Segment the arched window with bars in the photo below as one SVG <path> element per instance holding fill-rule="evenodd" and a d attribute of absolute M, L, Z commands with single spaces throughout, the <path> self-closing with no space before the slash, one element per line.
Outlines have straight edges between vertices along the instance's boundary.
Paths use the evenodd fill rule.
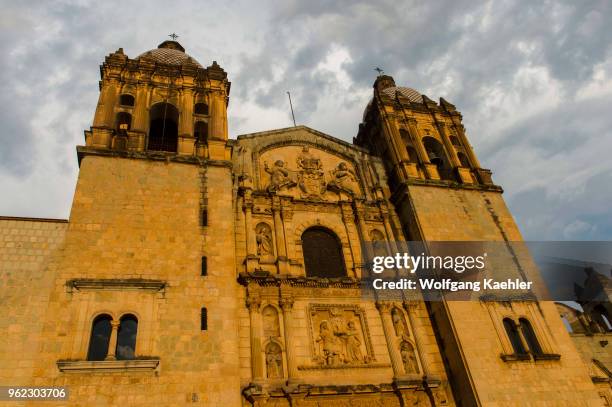
<path fill-rule="evenodd" d="M 347 275 L 342 252 L 342 246 L 338 237 L 331 230 L 321 227 L 313 227 L 308 229 L 303 233 L 301 238 L 306 272 L 307 277 L 333 278 L 344 277 Z"/>

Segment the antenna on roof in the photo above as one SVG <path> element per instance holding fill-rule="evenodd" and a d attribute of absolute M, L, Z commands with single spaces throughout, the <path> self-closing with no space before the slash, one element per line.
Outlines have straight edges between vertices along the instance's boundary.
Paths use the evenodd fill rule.
<path fill-rule="evenodd" d="M 172 34 L 168 35 L 173 41 L 176 41 L 177 37 L 178 38 L 180 37 L 173 32 Z"/>
<path fill-rule="evenodd" d="M 296 127 L 296 124 L 295 117 L 293 109 L 292 104 L 290 93 L 291 92 L 287 91 L 288 96 L 291 110 L 293 122 L 294 123 L 294 127 Z"/>
<path fill-rule="evenodd" d="M 377 66 L 377 67 L 374 68 L 375 71 L 377 71 L 379 76 L 381 76 L 384 72 L 384 70 Z"/>

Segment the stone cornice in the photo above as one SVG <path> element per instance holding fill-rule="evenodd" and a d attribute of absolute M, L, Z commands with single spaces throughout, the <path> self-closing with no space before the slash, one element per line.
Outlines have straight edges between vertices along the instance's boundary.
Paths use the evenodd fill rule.
<path fill-rule="evenodd" d="M 347 288 L 358 289 L 362 287 L 361 281 L 349 277 L 335 278 L 331 279 L 315 277 L 310 277 L 287 275 L 274 275 L 266 271 L 258 271 L 251 273 L 239 273 L 238 282 L 242 285 L 246 286 L 250 283 L 255 283 L 261 286 L 281 286 L 281 284 L 287 284 L 293 287 L 324 288 Z"/>
<path fill-rule="evenodd" d="M 86 290 L 142 290 L 155 292 L 164 290 L 168 284 L 164 281 L 160 280 L 138 279 L 87 279 L 71 279 L 66 282 L 66 286 L 70 291 L 74 289 L 79 291 Z"/>
<path fill-rule="evenodd" d="M 60 372 L 65 373 L 98 373 L 121 372 L 148 371 L 154 372 L 160 364 L 160 359 L 155 357 L 144 359 L 122 360 L 87 361 L 79 360 L 58 360 L 56 363 Z"/>
<path fill-rule="evenodd" d="M 105 149 L 98 149 L 93 147 L 83 146 L 77 146 L 77 153 L 79 165 L 85 156 L 95 156 L 116 157 L 132 159 L 140 159 L 156 161 L 174 162 L 179 163 L 206 166 L 212 166 L 232 168 L 232 162 L 228 160 L 217 160 L 205 159 L 189 155 L 183 155 L 174 153 L 155 151 L 125 151 Z"/>

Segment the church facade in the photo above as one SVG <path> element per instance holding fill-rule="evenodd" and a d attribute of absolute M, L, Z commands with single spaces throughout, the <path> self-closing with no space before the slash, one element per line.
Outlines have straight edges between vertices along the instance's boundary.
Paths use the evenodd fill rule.
<path fill-rule="evenodd" d="M 525 298 L 502 302 L 491 299 L 428 302 L 407 294 L 395 300 L 365 299 L 360 282 L 366 272 L 367 242 L 393 254 L 403 241 L 522 241 L 521 235 L 489 170 L 483 169 L 469 143 L 459 110 L 442 98 L 438 104 L 413 89 L 397 86 L 389 75 L 378 76 L 353 144 L 303 126 L 228 137 L 227 116 L 230 88 L 226 72 L 215 62 L 206 68 L 188 54 L 177 41 L 165 41 L 156 48 L 131 59 L 121 49 L 107 56 L 101 68 L 100 95 L 91 128 L 85 131 L 85 145 L 77 147 L 80 170 L 69 220 L 0 218 L 2 324 L 0 384 L 20 386 L 64 386 L 70 390 L 67 405 L 349 406 L 520 406 L 524 405 L 599 406 L 611 404 L 608 350 L 586 336 L 578 342 L 569 335 L 555 303 Z M 512 252 L 517 264 L 530 264 L 529 255 Z M 589 357 L 596 353 L 601 366 L 595 375 Z M 596 339 L 601 342 L 612 336 L 604 328 Z"/>

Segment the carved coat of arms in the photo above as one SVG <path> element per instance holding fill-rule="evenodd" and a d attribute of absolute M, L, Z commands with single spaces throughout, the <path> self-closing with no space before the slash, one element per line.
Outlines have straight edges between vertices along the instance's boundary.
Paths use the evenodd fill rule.
<path fill-rule="evenodd" d="M 297 162 L 299 170 L 298 179 L 298 185 L 302 193 L 302 198 L 311 198 L 320 199 L 326 190 L 326 182 L 324 178 L 324 173 L 322 169 L 322 165 L 321 160 L 310 153 L 308 147 L 304 146 L 301 154 L 297 157 Z"/>

